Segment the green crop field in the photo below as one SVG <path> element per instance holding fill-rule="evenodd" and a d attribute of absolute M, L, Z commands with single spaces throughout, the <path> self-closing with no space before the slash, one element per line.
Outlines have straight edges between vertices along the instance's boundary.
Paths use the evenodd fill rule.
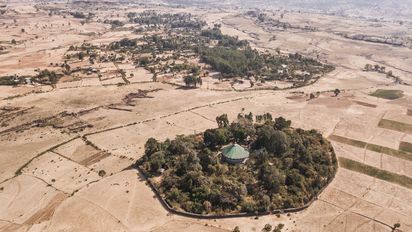
<path fill-rule="evenodd" d="M 412 189 L 412 178 L 383 170 L 364 164 L 356 161 L 341 157 L 339 157 L 339 163 L 340 167 L 353 171 L 367 175 L 373 177 L 386 181 L 396 184 L 400 185 L 407 188 Z"/>
<path fill-rule="evenodd" d="M 336 135 L 331 135 L 329 138 L 330 140 L 349 145 L 357 147 L 366 149 L 372 151 L 385 154 L 391 156 L 406 160 L 412 161 L 412 153 L 409 153 L 406 149 L 406 148 L 398 150 L 374 144 L 367 143 L 362 141 L 351 139 Z M 412 143 L 408 145 L 412 146 Z M 408 148 L 411 149 L 411 147 Z"/>
<path fill-rule="evenodd" d="M 379 89 L 369 95 L 376 97 L 390 100 L 394 100 L 400 98 L 404 96 L 403 93 L 403 91 L 399 90 L 387 90 Z"/>
<path fill-rule="evenodd" d="M 405 133 L 412 133 L 412 125 L 396 121 L 386 119 L 382 119 L 379 123 L 378 126 L 382 128 L 393 130 Z"/>

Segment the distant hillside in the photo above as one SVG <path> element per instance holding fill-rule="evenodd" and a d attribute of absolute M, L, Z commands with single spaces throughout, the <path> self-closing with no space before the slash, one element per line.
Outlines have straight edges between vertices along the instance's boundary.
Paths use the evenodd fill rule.
<path fill-rule="evenodd" d="M 267 8 L 267 7 L 296 9 L 332 13 L 349 16 L 359 16 L 380 18 L 383 17 L 410 19 L 412 18 L 412 0 L 219 0 L 221 1 L 213 0 L 163 0 L 163 2 L 187 5 L 201 5 L 205 6 L 222 5 L 230 6 Z"/>

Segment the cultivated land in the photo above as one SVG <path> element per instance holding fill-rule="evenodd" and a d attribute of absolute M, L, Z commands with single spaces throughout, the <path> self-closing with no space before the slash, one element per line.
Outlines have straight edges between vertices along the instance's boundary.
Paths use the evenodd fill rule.
<path fill-rule="evenodd" d="M 337 16 L 283 11 L 267 11 L 264 22 L 259 22 L 254 13 L 243 11 L 169 7 L 146 4 L 137 5 L 107 4 L 88 5 L 59 3 L 34 5 L 15 1 L 0 9 L 0 76 L 17 83 L 0 87 L 0 231 L 231 231 L 237 226 L 243 231 L 260 231 L 267 224 L 285 224 L 283 231 L 391 231 L 395 223 L 400 223 L 399 231 L 412 231 L 412 151 L 410 147 L 412 143 L 412 88 L 412 52 L 410 43 L 412 24 L 409 20 L 401 24 L 394 20 L 370 20 Z M 215 117 L 227 113 L 231 122 L 242 111 L 258 114 L 270 113 L 275 117 L 281 116 L 291 120 L 293 128 L 316 129 L 331 141 L 338 158 L 339 167 L 335 178 L 310 207 L 298 213 L 241 218 L 201 220 L 174 215 L 164 209 L 141 175 L 132 165 L 143 156 L 145 143 L 150 136 L 162 141 L 180 134 L 191 135 L 216 127 Z M 85 43 L 99 47 L 99 57 L 113 57 L 108 47 L 112 43 L 127 38 L 140 40 L 145 34 L 164 33 L 161 29 L 157 32 L 135 30 L 137 26 L 128 21 L 128 12 L 140 13 L 148 10 L 155 10 L 159 13 L 189 13 L 202 20 L 210 27 L 220 23 L 221 33 L 248 40 L 251 47 L 274 54 L 299 54 L 336 66 L 334 70 L 299 88 L 288 89 L 293 83 L 283 80 L 257 82 L 252 86 L 246 81 L 221 80 L 219 73 L 211 71 L 202 77 L 203 84 L 197 88 L 186 88 L 183 78 L 188 73 L 160 73 L 155 83 L 149 66 L 135 65 L 132 54 L 128 53 L 125 58 L 107 62 L 97 59 L 92 63 L 88 53 L 83 60 L 65 56 L 72 53 L 70 46 L 80 47 Z M 381 37 L 399 36 L 407 42 L 403 46 L 355 39 L 351 36 L 358 33 Z M 386 72 L 364 71 L 366 64 L 385 66 Z M 208 70 L 207 66 L 187 52 L 185 59 Z M 74 18 L 74 12 L 83 12 L 86 18 Z M 38 73 L 46 69 L 57 74 Z M 275 24 L 276 19 L 289 25 Z M 27 75 L 37 82 L 26 81 Z M 334 90 L 339 89 L 341 93 L 335 96 Z M 389 69 L 397 79 L 387 74 Z M 284 90 L 273 90 L 273 85 Z M 65 68 L 65 59 L 71 70 Z M 88 19 L 89 11 L 95 15 Z"/>

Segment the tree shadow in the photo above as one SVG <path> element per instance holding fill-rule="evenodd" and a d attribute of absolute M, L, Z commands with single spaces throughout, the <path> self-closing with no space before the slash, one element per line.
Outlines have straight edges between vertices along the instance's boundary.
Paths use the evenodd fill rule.
<path fill-rule="evenodd" d="M 175 89 L 180 90 L 189 90 L 198 89 L 198 87 L 188 86 L 180 86 Z"/>

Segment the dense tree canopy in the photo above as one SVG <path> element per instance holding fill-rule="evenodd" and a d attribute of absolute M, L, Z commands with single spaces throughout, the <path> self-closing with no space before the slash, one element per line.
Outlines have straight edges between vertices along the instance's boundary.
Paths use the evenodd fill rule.
<path fill-rule="evenodd" d="M 263 61 L 258 52 L 249 48 L 240 50 L 241 49 L 222 47 L 216 47 L 212 48 L 207 48 L 201 52 L 202 61 L 206 63 L 211 65 L 214 69 L 226 75 L 233 76 L 243 76 L 261 69 L 264 65 Z"/>
<path fill-rule="evenodd" d="M 290 127 L 291 122 L 283 118 L 272 119 L 270 114 L 259 115 L 255 118 L 266 119 L 254 124 L 252 114 L 246 115 L 240 114 L 237 120 L 229 124 L 226 115 L 217 117 L 220 127 L 216 129 L 209 129 L 200 135 L 178 136 L 173 140 L 167 140 L 161 143 L 152 138 L 148 140 L 145 146 L 145 155 L 136 163 L 148 176 L 153 177 L 154 182 L 163 197 L 176 209 L 199 214 L 220 214 L 242 212 L 263 212 L 278 209 L 302 206 L 311 200 L 334 176 L 337 168 L 335 155 L 331 144 L 315 130 L 294 129 Z M 229 164 L 223 161 L 220 152 L 222 147 L 235 142 L 248 149 L 251 155 L 245 164 Z"/>

